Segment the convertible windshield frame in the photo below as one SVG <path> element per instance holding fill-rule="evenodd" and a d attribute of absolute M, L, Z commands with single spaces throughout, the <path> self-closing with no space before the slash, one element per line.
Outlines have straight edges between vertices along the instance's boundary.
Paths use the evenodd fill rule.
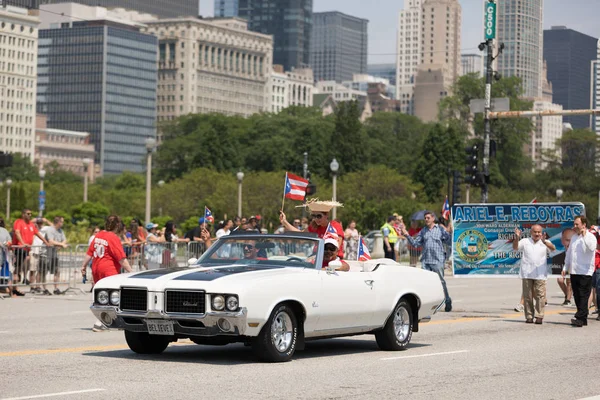
<path fill-rule="evenodd" d="M 298 234 L 261 234 L 255 233 L 245 234 L 234 234 L 223 236 L 215 241 L 200 257 L 194 266 L 209 265 L 216 265 L 221 266 L 244 263 L 244 259 L 240 257 L 232 257 L 219 255 L 219 252 L 230 252 L 233 246 L 239 246 L 240 242 L 252 241 L 266 243 L 270 242 L 276 245 L 286 241 L 291 243 L 295 242 L 306 249 L 311 248 L 314 256 L 314 264 L 306 260 L 302 262 L 294 261 L 291 262 L 284 259 L 272 259 L 257 257 L 257 259 L 249 259 L 246 261 L 253 264 L 268 265 L 276 265 L 287 267 L 314 269 L 320 270 L 323 261 L 324 245 L 324 241 L 314 235 L 308 234 L 304 235 Z M 283 255 L 279 257 L 296 257 L 292 255 Z M 306 255 L 307 260 L 310 256 Z M 265 250 L 269 247 L 264 247 Z"/>

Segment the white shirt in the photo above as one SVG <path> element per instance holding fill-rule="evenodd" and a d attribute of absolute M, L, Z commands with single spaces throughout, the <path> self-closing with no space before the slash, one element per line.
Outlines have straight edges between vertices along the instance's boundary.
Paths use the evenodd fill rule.
<path fill-rule="evenodd" d="M 216 237 L 219 238 L 223 236 L 229 235 L 231 232 L 230 230 L 226 231 L 223 229 L 219 229 L 216 233 Z"/>
<path fill-rule="evenodd" d="M 547 259 L 548 253 L 548 249 L 541 239 L 536 242 L 531 238 L 523 238 L 518 243 L 518 250 L 522 251 L 522 255 L 519 274 L 521 279 L 525 279 L 546 280 L 548 275 Z"/>
<path fill-rule="evenodd" d="M 596 237 L 588 231 L 585 231 L 585 235 L 582 236 L 577 234 L 573 235 L 571 239 L 570 245 L 567 251 L 563 271 L 576 275 L 593 275 L 594 270 L 595 252 L 597 244 Z"/>

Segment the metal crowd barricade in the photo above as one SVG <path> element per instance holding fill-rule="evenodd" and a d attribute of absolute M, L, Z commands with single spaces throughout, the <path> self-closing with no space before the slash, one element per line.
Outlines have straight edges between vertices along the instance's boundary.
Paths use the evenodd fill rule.
<path fill-rule="evenodd" d="M 61 292 L 78 291 L 83 292 L 77 286 L 77 278 L 80 274 L 81 261 L 77 259 L 75 247 L 70 246 L 66 248 L 41 245 L 39 246 L 12 246 L 8 249 L 3 247 L 3 253 L 8 259 L 8 272 L 3 270 L 0 279 L 0 286 L 2 294 L 11 294 L 15 290 L 26 287 L 30 287 L 30 293 L 41 294 L 47 289 L 52 294 L 57 287 Z M 67 288 L 63 289 L 66 284 Z"/>

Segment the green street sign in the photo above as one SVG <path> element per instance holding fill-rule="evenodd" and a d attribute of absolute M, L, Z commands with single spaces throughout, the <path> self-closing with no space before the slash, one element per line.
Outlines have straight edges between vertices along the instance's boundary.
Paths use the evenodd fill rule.
<path fill-rule="evenodd" d="M 486 2 L 485 9 L 485 19 L 484 23 L 485 31 L 485 39 L 488 40 L 495 39 L 496 35 L 496 8 L 497 6 L 495 2 L 490 1 Z"/>

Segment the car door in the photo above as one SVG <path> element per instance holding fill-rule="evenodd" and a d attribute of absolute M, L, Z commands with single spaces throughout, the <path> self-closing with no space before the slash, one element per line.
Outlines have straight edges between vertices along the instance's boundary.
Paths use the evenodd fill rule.
<path fill-rule="evenodd" d="M 364 272 L 347 272 L 337 271 L 332 273 L 322 270 L 320 274 L 322 282 L 322 290 L 319 308 L 319 319 L 317 325 L 317 331 L 341 330 L 340 329 L 369 326 L 374 312 L 375 296 L 374 283 L 370 273 Z"/>

